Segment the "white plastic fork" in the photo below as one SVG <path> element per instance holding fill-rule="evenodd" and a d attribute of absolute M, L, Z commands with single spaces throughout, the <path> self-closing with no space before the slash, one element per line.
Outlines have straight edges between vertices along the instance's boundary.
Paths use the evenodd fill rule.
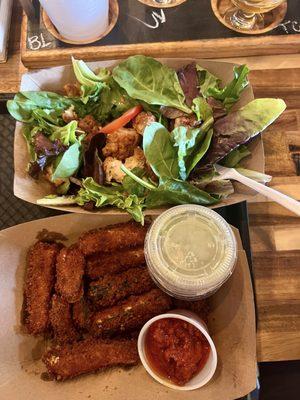
<path fill-rule="evenodd" d="M 216 168 L 219 175 L 215 180 L 221 179 L 225 179 L 234 180 L 239 182 L 251 188 L 257 192 L 286 208 L 299 216 L 300 216 L 300 202 L 284 194 L 262 184 L 241 174 L 233 168 L 224 167 L 220 165 L 216 165 Z"/>

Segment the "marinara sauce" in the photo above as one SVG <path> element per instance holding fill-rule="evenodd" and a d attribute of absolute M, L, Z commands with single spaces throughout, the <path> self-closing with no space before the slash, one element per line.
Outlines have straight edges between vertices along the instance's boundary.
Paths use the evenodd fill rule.
<path fill-rule="evenodd" d="M 195 327 L 191 324 L 181 319 L 170 318 L 166 318 L 155 321 L 149 328 L 146 334 L 145 341 L 145 350 L 146 356 L 150 365 L 157 374 L 167 379 L 180 386 L 185 384 L 193 378 L 204 366 L 208 358 L 210 351 L 210 346 L 204 335 Z"/>

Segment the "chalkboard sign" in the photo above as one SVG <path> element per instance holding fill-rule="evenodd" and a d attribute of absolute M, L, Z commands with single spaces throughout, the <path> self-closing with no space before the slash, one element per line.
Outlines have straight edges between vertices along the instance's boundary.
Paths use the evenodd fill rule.
<path fill-rule="evenodd" d="M 289 0 L 287 13 L 284 19 L 277 28 L 265 34 L 256 36 L 247 36 L 229 29 L 220 23 L 212 11 L 211 0 L 188 0 L 173 8 L 155 8 L 148 6 L 137 0 L 118 0 L 119 7 L 115 25 L 107 35 L 93 43 L 76 45 L 65 42 L 56 38 L 46 26 L 39 7 L 39 2 L 34 0 L 34 4 L 38 12 L 39 17 L 33 22 L 24 17 L 22 32 L 22 61 L 28 67 L 41 67 L 66 63 L 70 62 L 71 55 L 88 60 L 122 58 L 132 54 L 141 53 L 163 57 L 186 56 L 202 58 L 213 58 L 267 54 L 284 54 L 300 52 L 300 13 L 299 0 Z"/>

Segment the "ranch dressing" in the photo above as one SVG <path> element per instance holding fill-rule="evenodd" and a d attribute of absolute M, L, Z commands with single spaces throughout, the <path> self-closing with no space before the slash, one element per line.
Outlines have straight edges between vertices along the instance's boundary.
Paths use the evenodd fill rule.
<path fill-rule="evenodd" d="M 212 210 L 201 206 L 193 205 L 184 205 L 171 208 L 159 216 L 152 225 L 145 240 L 145 255 L 150 274 L 154 280 L 161 288 L 174 297 L 191 300 L 205 297 L 215 292 L 232 274 L 236 260 L 236 243 L 234 235 L 230 227 L 225 220 Z"/>

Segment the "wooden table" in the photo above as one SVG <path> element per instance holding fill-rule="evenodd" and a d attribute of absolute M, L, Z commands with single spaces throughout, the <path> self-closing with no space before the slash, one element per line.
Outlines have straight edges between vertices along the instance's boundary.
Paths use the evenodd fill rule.
<path fill-rule="evenodd" d="M 258 307 L 258 332 L 257 336 L 258 356 L 258 361 L 272 361 L 300 359 L 300 219 L 278 205 L 268 202 L 262 198 L 257 202 L 249 204 L 251 241 L 253 254 L 255 281 Z M 235 60 L 239 62 L 246 62 L 253 68 L 250 77 L 256 97 L 281 97 L 287 102 L 288 108 L 281 118 L 264 135 L 264 139 L 266 158 L 266 172 L 274 177 L 271 186 L 300 200 L 300 55 L 285 56 L 252 57 Z M 20 78 L 25 69 L 20 62 L 19 44 L 21 15 L 19 5 L 15 4 L 9 48 L 9 59 L 7 63 L 0 65 L 0 98 L 4 94 L 17 92 Z"/>

